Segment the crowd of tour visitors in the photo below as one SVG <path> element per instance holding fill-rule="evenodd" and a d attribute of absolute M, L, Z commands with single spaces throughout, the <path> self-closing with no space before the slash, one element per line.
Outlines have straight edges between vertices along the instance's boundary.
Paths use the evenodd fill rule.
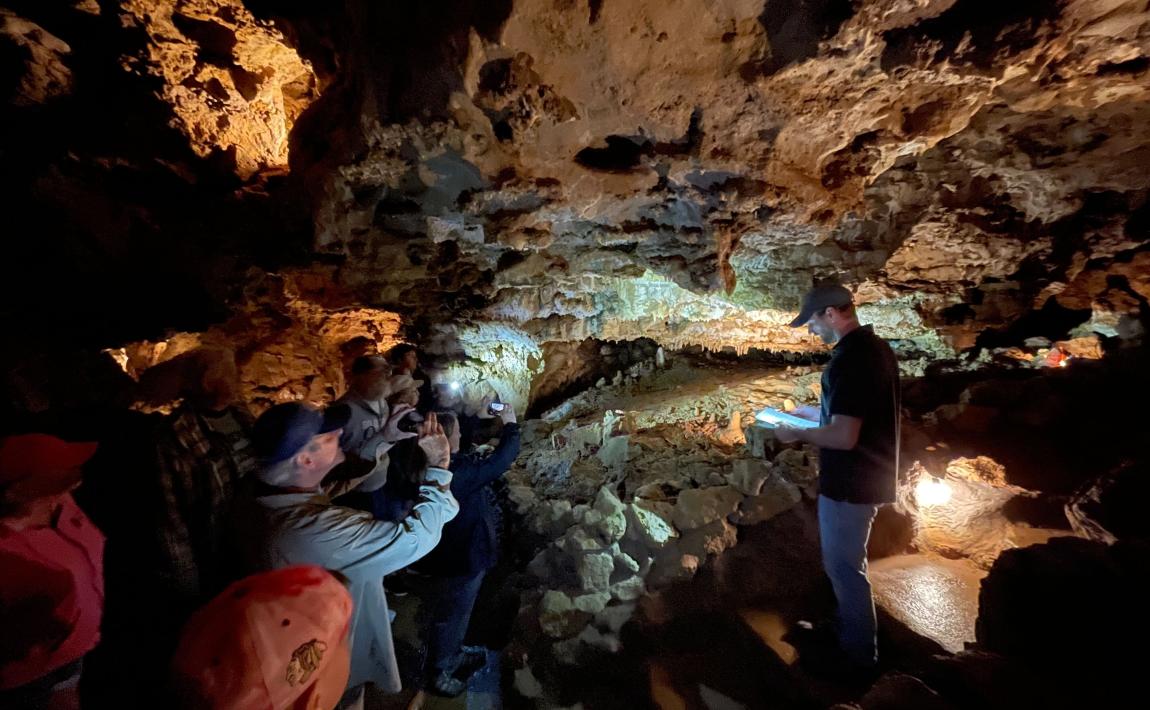
<path fill-rule="evenodd" d="M 499 557 L 500 503 L 494 486 L 519 454 L 519 430 L 513 406 L 489 400 L 468 411 L 449 385 L 433 387 L 414 347 L 406 344 L 349 362 L 347 393 L 323 409 L 301 402 L 277 403 L 252 420 L 241 398 L 234 352 L 205 346 L 147 370 L 139 381 L 139 401 L 179 402 L 167 415 L 132 414 L 101 424 L 108 435 L 79 443 L 65 431 L 14 433 L 0 438 L 0 702 L 3 708 L 143 707 L 322 709 L 363 707 L 371 694 L 397 694 L 405 677 L 419 686 L 414 705 L 427 693 L 457 697 L 487 660 L 486 648 L 463 645 L 479 590 Z M 418 592 L 422 648 L 412 668 L 396 651 L 388 593 Z"/>

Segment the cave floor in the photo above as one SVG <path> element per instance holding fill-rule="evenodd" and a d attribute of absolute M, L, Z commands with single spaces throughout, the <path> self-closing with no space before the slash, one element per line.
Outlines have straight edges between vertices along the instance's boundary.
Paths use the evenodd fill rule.
<path fill-rule="evenodd" d="M 977 618 L 979 586 L 987 572 L 966 560 L 950 560 L 922 554 L 907 554 L 871 561 L 869 574 L 876 603 L 916 633 L 935 641 L 950 652 L 960 652 L 966 642 L 975 640 L 975 623 Z"/>
<path fill-rule="evenodd" d="M 798 678 L 801 692 L 821 706 L 859 698 L 860 691 L 812 676 L 804 669 L 803 654 L 818 650 L 797 647 L 790 642 L 799 620 L 825 621 L 833 616 L 834 601 L 821 570 L 813 500 L 807 499 L 793 510 L 765 523 L 740 529 L 738 544 L 707 564 L 693 580 L 676 583 L 641 601 L 635 619 L 638 625 L 609 669 L 588 667 L 575 673 L 601 687 L 587 688 L 586 707 L 629 707 L 655 699 L 660 707 L 675 707 L 710 693 L 745 707 L 757 707 L 781 686 L 760 679 L 775 673 Z M 742 451 L 741 426 L 726 424 L 737 411 L 745 424 L 759 407 L 818 402 L 819 367 L 750 365 L 691 357 L 644 378 L 587 390 L 538 420 L 525 421 L 525 429 L 541 428 L 535 436 L 527 434 L 522 460 L 553 447 L 546 435 L 564 422 L 603 422 L 605 412 L 613 411 L 628 423 L 632 445 L 638 444 L 641 456 L 628 462 L 627 489 L 667 475 L 652 464 L 701 460 L 705 466 L 721 465 Z M 870 573 L 878 609 L 882 671 L 906 670 L 930 655 L 959 652 L 975 638 L 979 588 L 986 571 L 966 560 L 951 560 L 924 554 L 903 554 L 871 561 Z M 490 652 L 488 667 L 473 677 L 467 693 L 453 700 L 428 695 L 420 708 L 484 709 L 502 707 L 499 651 Z M 417 645 L 414 619 L 419 600 L 415 594 L 394 600 L 396 645 Z M 549 493 L 586 501 L 604 482 L 601 469 L 592 469 L 582 483 L 573 472 L 567 491 Z M 768 671 L 753 644 L 737 641 L 741 625 L 777 654 L 790 671 Z M 1011 540 L 1017 547 L 1044 541 L 1056 532 L 1016 526 Z M 408 707 L 415 690 L 367 705 L 380 710 Z M 512 483 L 535 484 L 521 467 L 507 475 Z M 667 629 L 691 629 L 680 641 L 668 645 Z M 760 677 L 759 686 L 747 686 L 746 677 Z"/>

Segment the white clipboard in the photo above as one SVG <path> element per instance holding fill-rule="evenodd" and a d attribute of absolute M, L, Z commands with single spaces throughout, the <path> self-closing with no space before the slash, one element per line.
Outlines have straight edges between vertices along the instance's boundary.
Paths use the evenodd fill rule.
<path fill-rule="evenodd" d="M 755 414 L 755 420 L 759 423 L 771 427 L 784 425 L 799 429 L 809 429 L 816 428 L 820 426 L 819 422 L 804 419 L 773 408 L 768 407 L 761 410 Z"/>

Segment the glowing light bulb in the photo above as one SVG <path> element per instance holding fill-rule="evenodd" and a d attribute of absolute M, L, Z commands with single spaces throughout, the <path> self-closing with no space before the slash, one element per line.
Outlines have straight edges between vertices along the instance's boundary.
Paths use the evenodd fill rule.
<path fill-rule="evenodd" d="M 952 491 L 950 486 L 947 482 L 937 479 L 932 476 L 923 476 L 917 483 L 915 487 L 915 500 L 924 507 L 943 505 L 950 500 Z"/>

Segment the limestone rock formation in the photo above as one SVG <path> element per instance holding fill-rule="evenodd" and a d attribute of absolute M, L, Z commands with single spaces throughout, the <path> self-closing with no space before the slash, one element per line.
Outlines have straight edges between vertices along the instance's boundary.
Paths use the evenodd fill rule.
<path fill-rule="evenodd" d="M 68 44 L 36 24 L 5 9 L 0 9 L 0 45 L 7 60 L 20 62 L 6 71 L 14 73 L 14 86 L 4 86 L 4 90 L 13 90 L 7 99 L 12 105 L 23 107 L 47 103 L 53 99 L 70 93 L 74 75 L 67 61 L 71 49 Z"/>
<path fill-rule="evenodd" d="M 960 458 L 948 465 L 944 476 L 935 478 L 918 461 L 911 467 L 906 484 L 900 488 L 900 505 L 911 513 L 914 523 L 914 543 L 919 549 L 950 557 L 965 557 L 984 567 L 989 567 L 1009 544 L 1009 524 L 1002 511 L 1006 503 L 1021 492 L 1019 488 L 1006 485 L 1003 468 L 987 456 L 972 460 Z"/>
<path fill-rule="evenodd" d="M 476 359 L 475 383 L 492 374 L 501 388 L 526 375 L 541 382 L 517 384 L 516 403 L 600 374 L 568 357 L 587 341 L 647 339 L 653 345 L 799 353 L 820 349 L 817 339 L 785 325 L 803 290 L 818 278 L 838 278 L 856 289 L 864 317 L 908 359 L 952 357 L 985 335 L 1063 337 L 1066 328 L 1126 341 L 1141 338 L 1147 298 L 1146 126 L 1150 12 L 1135 0 L 990 3 L 980 0 L 721 0 L 701 10 L 686 2 L 478 2 L 287 4 L 248 0 L 122 0 L 113 3 L 19 4 L 4 16 L 4 41 L 19 60 L 10 97 L 9 172 L 27 229 L 46 211 L 65 244 L 60 279 L 84 293 L 87 244 L 97 244 L 96 270 L 129 284 L 145 260 L 163 299 L 134 317 L 115 308 L 115 289 L 92 300 L 92 341 L 104 348 L 192 322 L 226 321 L 249 266 L 309 265 L 369 307 L 401 314 L 412 335 L 432 337 L 445 355 Z M 69 291 L 13 321 L 42 322 L 78 301 Z M 482 360 L 495 340 L 510 343 L 520 365 Z M 44 281 L 40 267 L 14 274 L 13 295 Z M 79 123 L 100 102 L 129 116 Z M 21 245 L 36 261 L 50 257 L 46 250 Z M 1069 319 L 1065 329 L 1044 325 L 1054 315 Z M 69 89 L 78 66 L 89 79 Z"/>
<path fill-rule="evenodd" d="M 178 128 L 186 135 L 190 147 L 202 158 L 217 152 L 227 154 L 237 175 L 245 180 L 261 170 L 287 167 L 289 134 L 296 119 L 318 95 L 316 75 L 273 25 L 256 19 L 240 0 L 123 0 L 120 11 L 124 24 L 141 29 L 149 41 L 138 55 L 127 58 L 129 66 L 159 78 L 163 82 L 162 97 L 172 107 Z"/>

